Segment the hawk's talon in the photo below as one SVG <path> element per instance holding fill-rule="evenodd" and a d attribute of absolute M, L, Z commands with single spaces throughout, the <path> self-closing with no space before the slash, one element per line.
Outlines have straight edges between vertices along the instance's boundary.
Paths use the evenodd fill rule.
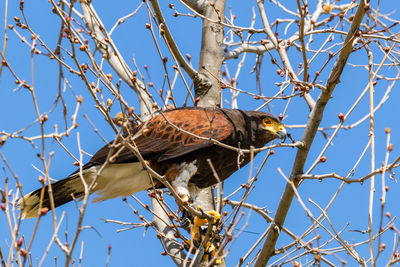
<path fill-rule="evenodd" d="M 205 225 L 209 223 L 208 219 L 199 218 L 198 216 L 195 216 L 193 220 L 193 224 L 191 232 L 191 240 L 192 244 L 196 247 L 198 247 L 201 245 L 205 238 L 208 226 Z M 216 255 L 216 247 L 210 241 L 206 241 L 208 242 L 204 245 L 205 249 L 205 252 L 203 258 L 203 260 L 208 261 L 210 255 L 213 259 Z M 216 224 L 222 216 L 215 210 L 211 210 L 206 212 L 206 214 L 213 216 L 212 224 Z M 221 263 L 221 259 L 217 257 L 216 261 L 217 265 Z M 198 205 L 197 209 L 203 213 L 203 212 Z"/>

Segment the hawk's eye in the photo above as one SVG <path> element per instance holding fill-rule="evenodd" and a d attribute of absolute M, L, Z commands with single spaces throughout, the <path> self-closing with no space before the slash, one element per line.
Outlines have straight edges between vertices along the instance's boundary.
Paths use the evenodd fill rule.
<path fill-rule="evenodd" d="M 263 122 L 264 125 L 270 125 L 271 124 L 271 120 L 269 119 L 264 119 Z"/>

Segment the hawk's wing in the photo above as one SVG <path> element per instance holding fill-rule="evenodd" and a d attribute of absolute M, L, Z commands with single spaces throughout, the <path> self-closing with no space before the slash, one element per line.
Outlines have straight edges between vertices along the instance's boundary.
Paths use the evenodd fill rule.
<path fill-rule="evenodd" d="M 194 135 L 206 138 L 211 138 L 219 141 L 223 141 L 229 137 L 233 131 L 233 125 L 220 109 L 200 109 L 192 108 L 190 109 L 179 109 L 167 112 L 156 116 L 140 126 L 138 130 L 139 135 L 134 141 L 144 159 L 152 159 L 160 161 L 166 160 L 181 156 L 193 151 L 213 145 L 211 141 L 195 137 Z M 134 162 L 138 160 L 130 149 L 126 147 L 119 152 L 114 159 L 113 163 L 121 163 Z M 104 163 L 110 150 L 109 145 L 106 145 L 95 154 L 90 161 L 91 163 L 100 164 Z"/>

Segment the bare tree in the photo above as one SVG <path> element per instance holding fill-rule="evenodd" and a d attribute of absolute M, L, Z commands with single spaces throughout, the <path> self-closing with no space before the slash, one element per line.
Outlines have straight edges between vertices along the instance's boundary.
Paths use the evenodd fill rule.
<path fill-rule="evenodd" d="M 152 189 L 143 195 L 124 198 L 125 213 L 135 215 L 135 221 L 111 218 L 107 214 L 95 215 L 107 222 L 140 235 L 146 229 L 162 243 L 156 248 L 143 247 L 134 249 L 169 256 L 176 266 L 248 265 L 261 266 L 359 265 L 366 266 L 398 265 L 400 236 L 397 226 L 399 188 L 396 182 L 395 169 L 400 166 L 400 156 L 391 143 L 399 143 L 396 100 L 399 95 L 394 89 L 400 77 L 399 18 L 394 1 L 371 3 L 367 0 L 267 1 L 240 2 L 220 0 L 185 0 L 169 3 L 154 0 L 115 4 L 120 9 L 87 0 L 40 3 L 10 2 L 6 0 L 1 3 L 4 24 L 0 72 L 0 93 L 5 100 L 0 123 L 0 155 L 2 164 L 0 225 L 8 230 L 0 242 L 0 259 L 3 266 L 50 265 L 50 255 L 67 266 L 94 261 L 95 253 L 85 255 L 84 243 L 91 243 L 84 231 L 97 228 L 87 223 L 88 196 L 96 181 L 85 183 L 85 197 L 75 203 L 77 214 L 55 211 L 51 185 L 49 190 L 51 209 L 41 208 L 37 220 L 22 220 L 18 215 L 18 201 L 34 183 L 22 174 L 29 165 L 43 187 L 51 184 L 54 175 L 67 174 L 52 166 L 72 163 L 81 170 L 88 156 L 91 142 L 107 144 L 108 139 L 123 140 L 141 162 L 152 178 L 164 184 L 166 190 Z M 238 173 L 242 181 L 232 179 L 209 188 L 190 187 L 191 193 L 197 196 L 192 204 L 184 203 L 163 176 L 149 168 L 127 135 L 130 125 L 144 123 L 153 116 L 181 106 L 265 110 L 277 114 L 292 134 L 291 143 L 270 145 L 257 151 L 239 149 L 240 153 L 264 152 Z M 182 212 L 207 221 L 205 239 L 198 248 L 190 242 L 190 226 L 186 225 Z M 216 248 L 212 258 L 204 252 L 210 240 Z M 211 209 L 223 215 L 217 223 L 209 213 Z M 42 231 L 51 228 L 49 239 L 44 238 Z M 112 249 L 110 245 L 105 258 L 108 265 Z M 45 244 L 40 251 L 35 250 L 35 243 Z M 257 238 L 245 236 L 255 231 Z"/>

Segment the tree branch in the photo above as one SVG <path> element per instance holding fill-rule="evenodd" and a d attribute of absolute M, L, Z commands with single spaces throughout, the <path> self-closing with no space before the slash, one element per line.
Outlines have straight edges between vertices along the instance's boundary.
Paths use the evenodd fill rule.
<path fill-rule="evenodd" d="M 188 7 L 193 10 L 200 14 L 204 14 L 209 6 L 210 2 L 207 0 L 179 0 L 183 3 Z"/>
<path fill-rule="evenodd" d="M 161 30 L 161 34 L 169 48 L 170 51 L 173 56 L 179 63 L 189 76 L 192 79 L 194 79 L 197 73 L 189 63 L 187 62 L 177 46 L 168 27 L 166 23 L 163 15 L 160 8 L 157 0 L 150 0 L 151 3 L 158 21 Z"/>
<path fill-rule="evenodd" d="M 304 148 L 298 150 L 289 180 L 294 183 L 295 187 L 298 187 L 300 180 L 296 179 L 297 176 L 302 174 L 305 162 L 319 125 L 322 119 L 324 110 L 336 85 L 340 82 L 340 77 L 346 64 L 348 58 L 352 50 L 354 37 L 358 30 L 365 13 L 365 1 L 361 0 L 355 15 L 348 34 L 343 45 L 343 47 L 337 59 L 329 76 L 326 86 L 326 90 L 322 91 L 315 105 L 310 114 L 306 129 L 301 141 L 305 144 Z M 255 264 L 256 267 L 265 266 L 273 255 L 275 246 L 295 193 L 291 184 L 288 183 L 283 194 L 277 210 L 276 214 L 272 223 L 272 228 L 267 237 Z"/>
<path fill-rule="evenodd" d="M 257 0 L 257 4 L 259 9 L 262 21 L 264 26 L 264 30 L 267 35 L 270 39 L 271 40 L 280 56 L 282 63 L 287 71 L 291 79 L 295 81 L 299 81 L 299 80 L 290 63 L 290 61 L 287 54 L 287 49 L 284 45 L 280 45 L 280 43 L 277 38 L 272 31 L 270 24 L 269 24 L 264 5 L 264 1 L 260 0 Z M 313 99 L 310 94 L 306 93 L 305 95 L 304 93 L 304 98 L 308 105 L 311 111 L 313 109 L 315 105 L 315 101 Z"/>
<path fill-rule="evenodd" d="M 92 37 L 95 42 L 97 47 L 102 54 L 106 56 L 107 61 L 121 79 L 137 93 L 139 99 L 141 114 L 143 119 L 147 118 L 154 112 L 151 103 L 151 97 L 149 93 L 145 88 L 144 84 L 137 77 L 133 83 L 132 79 L 133 77 L 131 70 L 119 52 L 94 9 L 90 2 L 84 1 L 79 1 L 83 12 L 83 19 L 86 25 L 92 31 Z"/>
<path fill-rule="evenodd" d="M 203 107 L 215 107 L 220 101 L 220 84 L 221 70 L 223 58 L 223 51 L 224 29 L 221 24 L 212 22 L 210 20 L 216 20 L 220 22 L 223 22 L 225 15 L 225 0 L 217 0 L 213 5 L 209 5 L 205 13 L 205 16 L 210 19 L 203 19 L 201 49 L 200 54 L 198 74 L 194 80 L 196 98 L 199 98 L 198 106 Z"/>

